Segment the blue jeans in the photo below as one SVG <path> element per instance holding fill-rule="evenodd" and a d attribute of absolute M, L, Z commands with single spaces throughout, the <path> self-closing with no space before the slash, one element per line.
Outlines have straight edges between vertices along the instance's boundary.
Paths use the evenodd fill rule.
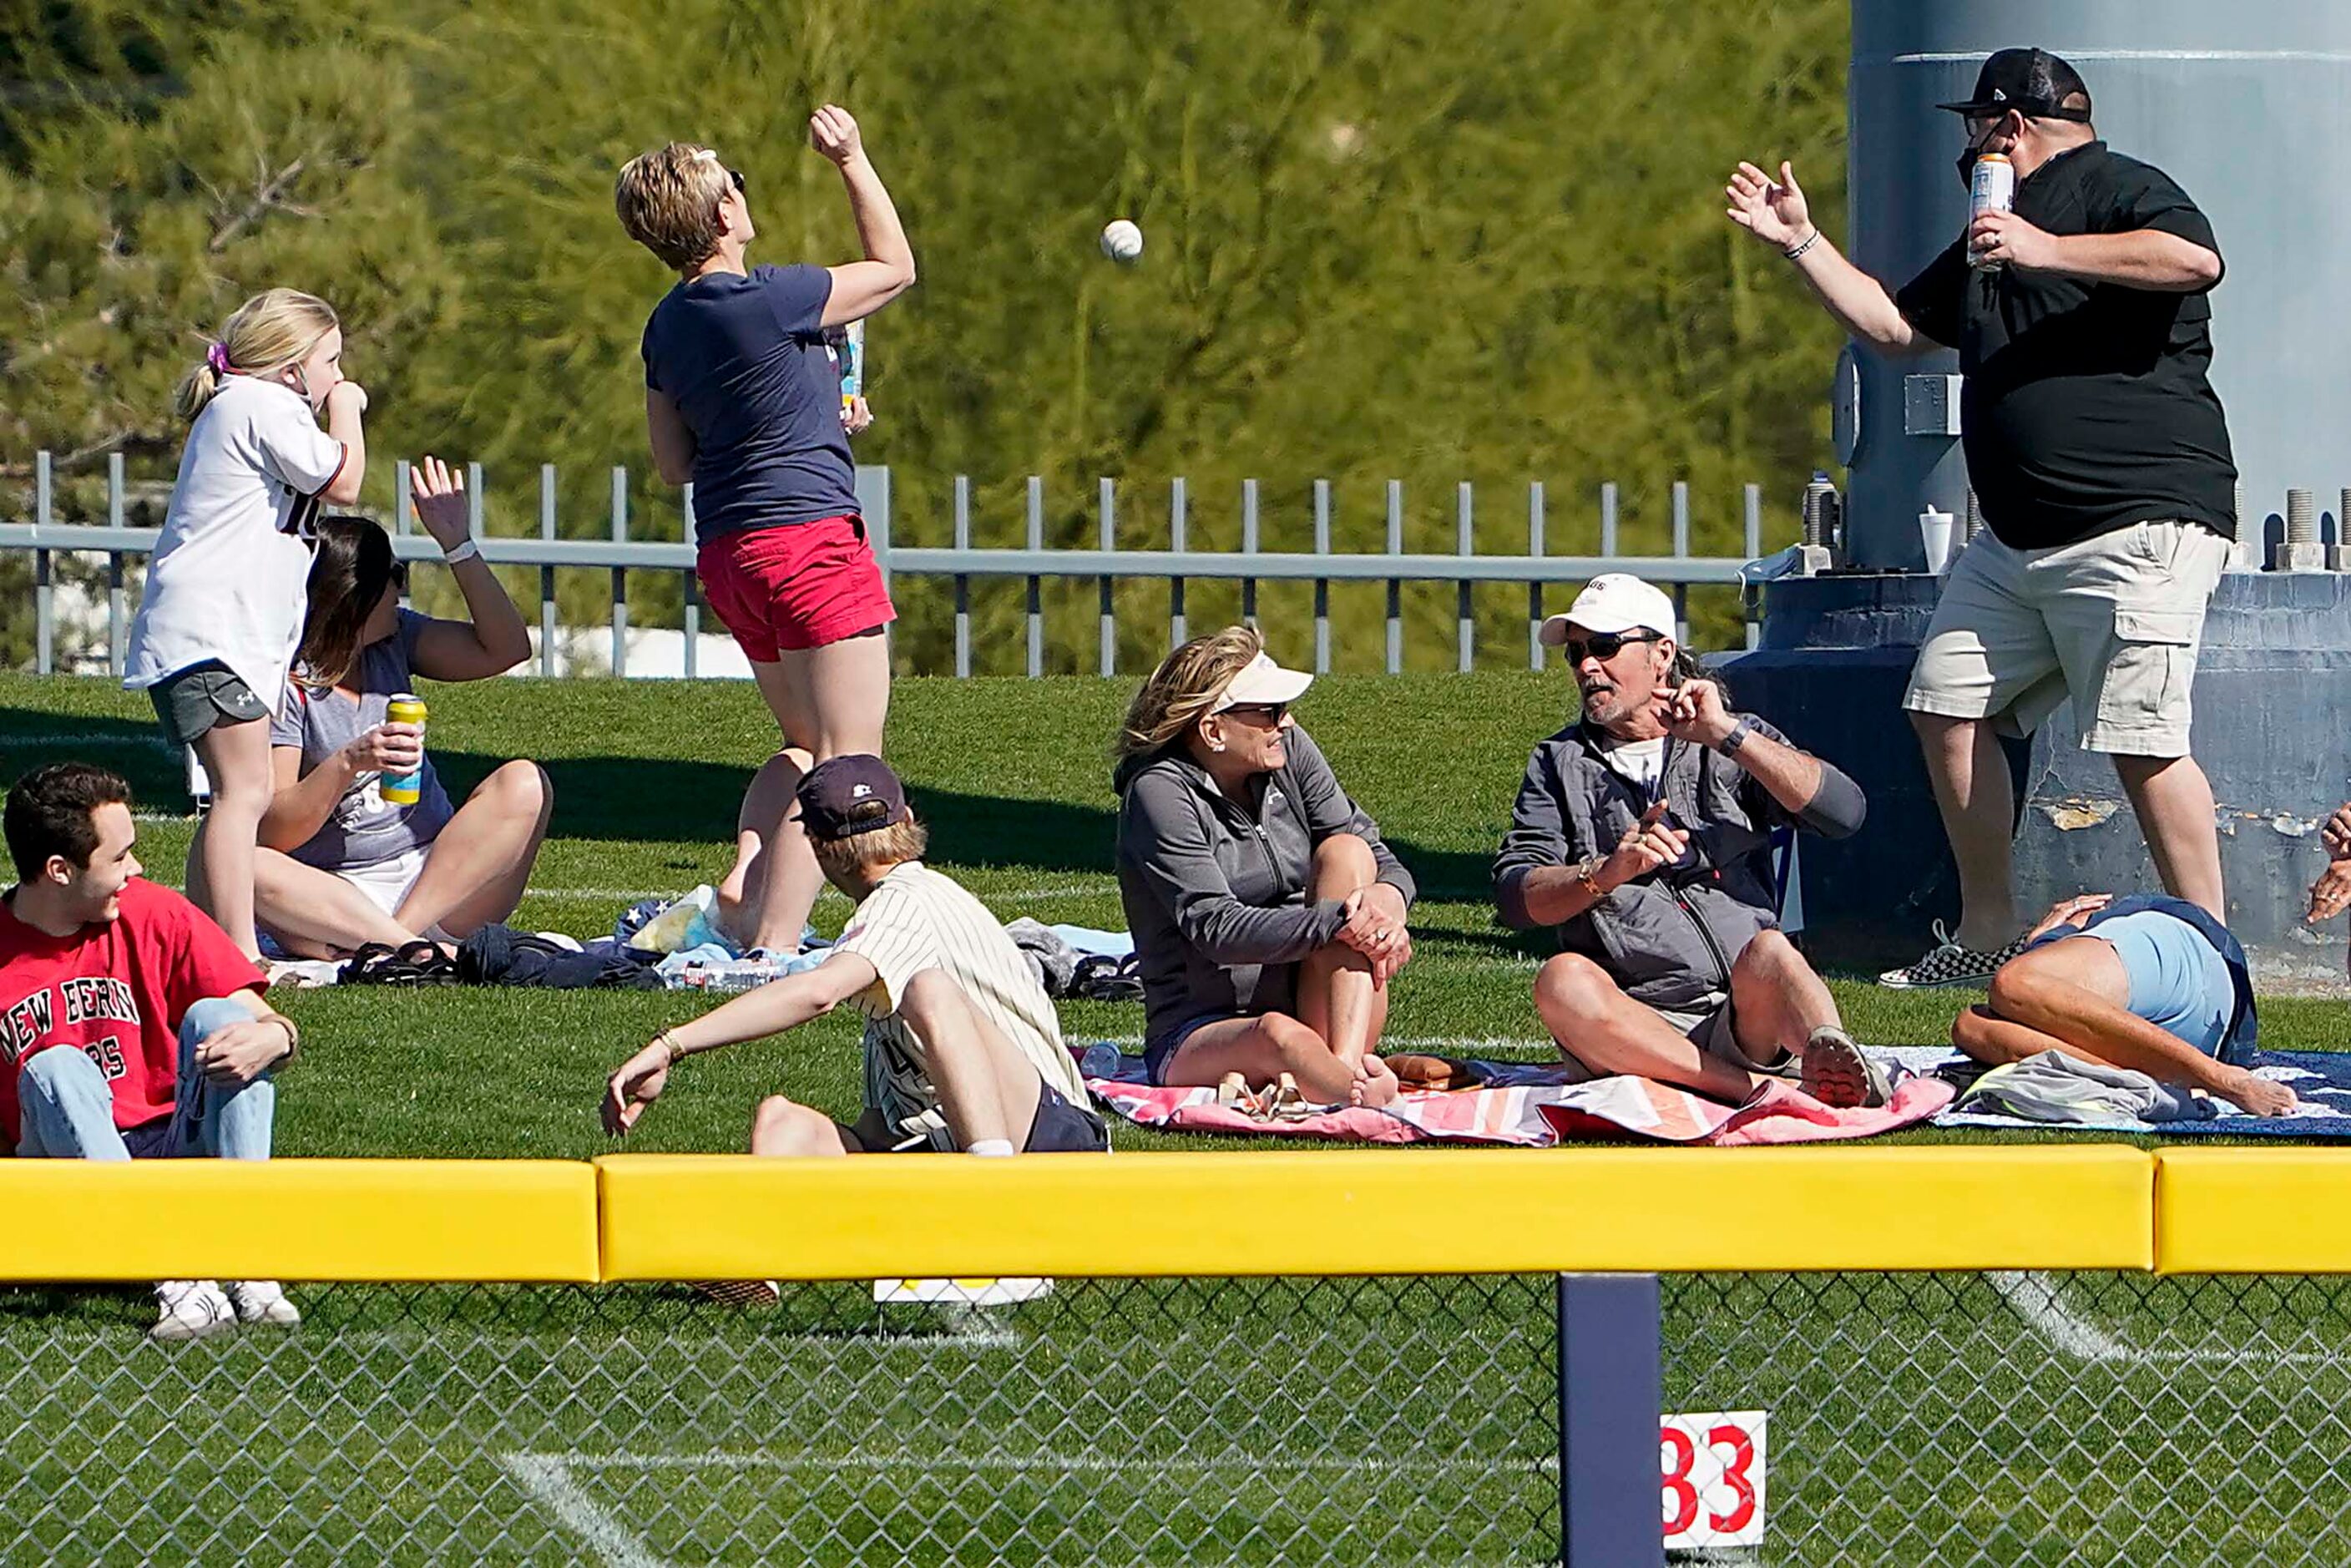
<path fill-rule="evenodd" d="M 179 1030 L 177 1103 L 159 1153 L 170 1156 L 198 1155 L 257 1161 L 269 1158 L 276 1089 L 266 1070 L 245 1085 L 219 1085 L 205 1079 L 193 1060 L 198 1044 L 227 1026 L 252 1019 L 252 1013 L 236 1000 L 202 1000 L 188 1009 Z M 19 1076 L 20 1129 L 16 1151 L 19 1155 L 123 1161 L 132 1157 L 123 1134 L 114 1124 L 112 1092 L 100 1068 L 81 1050 L 61 1047 L 37 1052 L 24 1063 Z"/>

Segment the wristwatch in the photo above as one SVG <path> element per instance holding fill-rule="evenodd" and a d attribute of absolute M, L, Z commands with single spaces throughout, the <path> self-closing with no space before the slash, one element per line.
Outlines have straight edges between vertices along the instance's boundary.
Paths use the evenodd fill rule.
<path fill-rule="evenodd" d="M 1741 716 L 1732 730 L 1719 745 L 1717 750 L 1727 756 L 1735 755 L 1748 737 L 1758 727 L 1753 716 Z"/>

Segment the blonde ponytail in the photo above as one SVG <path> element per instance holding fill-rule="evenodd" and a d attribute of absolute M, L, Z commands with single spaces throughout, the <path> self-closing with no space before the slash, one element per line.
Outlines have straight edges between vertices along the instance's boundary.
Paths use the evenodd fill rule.
<path fill-rule="evenodd" d="M 335 310 L 320 298 L 289 288 L 272 288 L 252 298 L 229 317 L 204 359 L 181 381 L 175 395 L 175 409 L 182 419 L 193 422 L 231 374 L 265 375 L 304 360 L 324 337 L 340 325 Z"/>

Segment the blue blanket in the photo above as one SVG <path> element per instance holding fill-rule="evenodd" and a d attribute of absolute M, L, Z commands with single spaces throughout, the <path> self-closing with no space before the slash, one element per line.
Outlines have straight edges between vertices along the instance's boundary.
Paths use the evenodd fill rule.
<path fill-rule="evenodd" d="M 1932 1124 L 1951 1127 L 2006 1127 L 2096 1134 L 2141 1134 L 2178 1139 L 2252 1137 L 2319 1141 L 2351 1141 L 2351 1052 L 2262 1051 L 2254 1069 L 2285 1082 L 2304 1103 L 2295 1115 L 2275 1118 L 2255 1116 L 2220 1102 L 2218 1114 L 2208 1119 L 2152 1124 L 2122 1119 L 2098 1124 L 2054 1124 L 1955 1109 L 1937 1114 Z M 1879 1053 L 1916 1071 L 1930 1071 L 1940 1062 L 1956 1059 L 1943 1048 L 1896 1048 Z"/>

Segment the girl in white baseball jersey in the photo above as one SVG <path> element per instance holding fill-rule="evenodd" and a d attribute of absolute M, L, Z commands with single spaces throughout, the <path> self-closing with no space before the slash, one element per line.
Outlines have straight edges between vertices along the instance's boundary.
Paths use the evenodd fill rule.
<path fill-rule="evenodd" d="M 130 642 L 125 686 L 148 691 L 170 744 L 193 747 L 211 783 L 213 806 L 198 829 L 188 857 L 187 893 L 249 957 L 259 955 L 254 916 L 254 870 L 258 824 L 273 796 L 268 736 L 303 625 L 310 531 L 322 502 L 356 503 L 364 476 L 363 388 L 341 377 L 342 334 L 335 312 L 322 299 L 280 287 L 246 300 L 179 388 L 177 408 L 192 426 Z"/>

